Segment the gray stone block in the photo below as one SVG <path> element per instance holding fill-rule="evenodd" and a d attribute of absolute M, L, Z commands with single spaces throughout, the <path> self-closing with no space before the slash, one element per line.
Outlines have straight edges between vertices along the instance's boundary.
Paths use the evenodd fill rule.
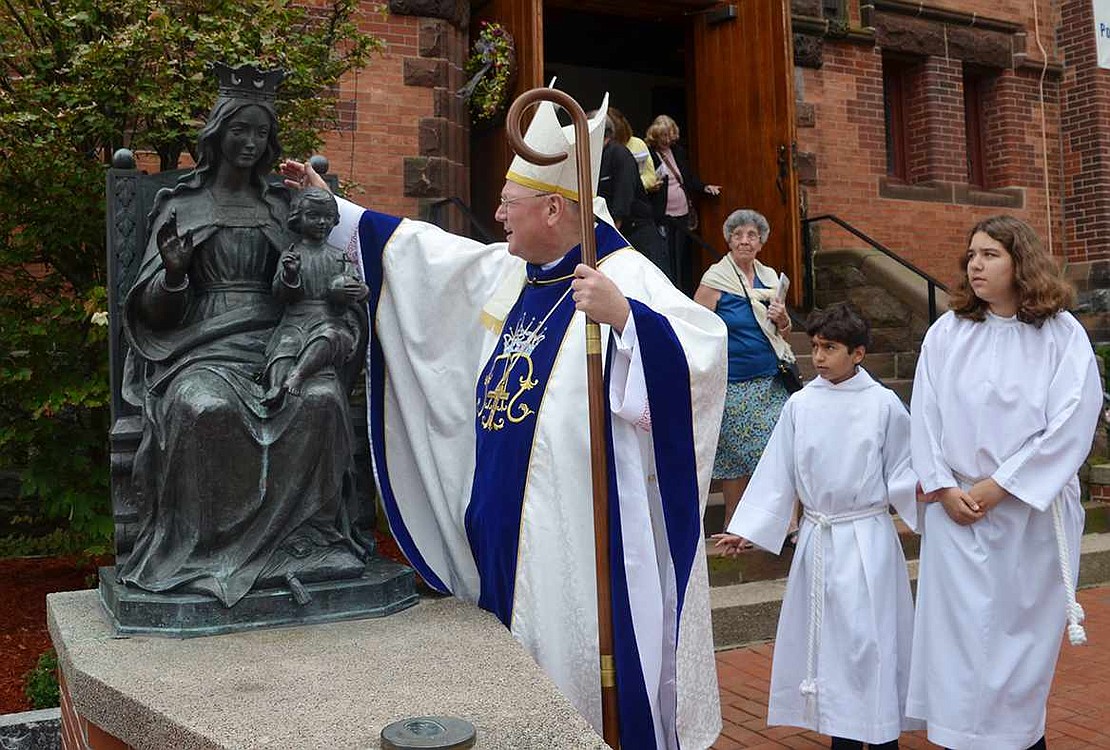
<path fill-rule="evenodd" d="M 910 313 L 902 303 L 880 286 L 861 286 L 848 289 L 848 297 L 870 321 L 873 327 L 890 327 L 907 325 L 910 321 Z"/>
<path fill-rule="evenodd" d="M 61 750 L 60 712 L 58 708 L 0 715 L 0 750 Z"/>

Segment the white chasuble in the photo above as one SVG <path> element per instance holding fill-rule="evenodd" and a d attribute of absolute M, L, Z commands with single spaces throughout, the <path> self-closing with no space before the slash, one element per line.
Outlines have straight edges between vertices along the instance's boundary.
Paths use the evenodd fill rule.
<path fill-rule="evenodd" d="M 394 537 L 429 585 L 478 604 L 499 617 L 582 714 L 600 732 L 601 714 L 585 354 L 584 316 L 575 310 L 568 290 L 579 247 L 551 267 L 536 267 L 509 255 L 505 244 L 484 245 L 423 223 L 389 217 L 340 201 L 342 217 L 330 241 L 358 252 L 371 293 L 370 314 L 373 327 L 367 382 L 371 446 L 376 479 Z M 620 336 L 601 326 L 609 400 L 610 518 L 615 653 L 622 745 L 631 748 L 708 748 L 719 734 L 720 716 L 701 525 L 722 408 L 726 376 L 725 329 L 718 318 L 680 293 L 609 225 L 600 221 L 595 232 L 601 269 L 627 297 L 634 311 Z"/>
<path fill-rule="evenodd" d="M 916 727 L 904 719 L 914 609 L 905 560 L 890 511 L 892 506 L 912 529 L 916 526 L 915 476 L 910 465 L 910 418 L 898 397 L 860 368 L 853 377 L 835 385 L 819 376 L 789 398 L 727 531 L 774 552 L 780 552 L 797 496 L 805 510 L 780 614 L 773 659 L 767 724 L 805 727 L 821 733 L 875 744 L 896 740 L 902 730 Z"/>
<path fill-rule="evenodd" d="M 915 378 L 912 406 L 913 463 L 925 491 L 957 486 L 966 488 L 990 476 L 1011 495 L 970 526 L 955 525 L 939 502 L 925 507 L 908 713 L 927 721 L 929 740 L 953 749 L 1026 750 L 1044 734 L 1046 701 L 1069 611 L 1069 597 L 1078 576 L 1079 545 L 1083 526 L 1077 471 L 1088 455 L 1103 399 L 1100 379 L 1086 332 L 1070 313 L 1061 312 L 1040 327 L 989 314 L 983 323 L 962 319 L 948 312 L 931 327 L 924 340 Z"/>

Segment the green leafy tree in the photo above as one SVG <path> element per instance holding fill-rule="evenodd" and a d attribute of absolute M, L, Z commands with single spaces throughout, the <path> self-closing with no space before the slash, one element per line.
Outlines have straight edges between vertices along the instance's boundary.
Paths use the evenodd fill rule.
<path fill-rule="evenodd" d="M 21 471 L 22 493 L 40 498 L 44 515 L 68 519 L 73 530 L 106 550 L 112 526 L 108 488 L 108 379 L 104 173 L 116 148 L 157 153 L 162 170 L 176 168 L 183 154 L 194 155 L 196 131 L 216 99 L 216 82 L 208 67 L 215 61 L 283 68 L 288 74 L 277 101 L 285 152 L 304 156 L 320 146 L 322 132 L 336 127 L 335 92 L 342 74 L 365 65 L 382 42 L 357 30 L 358 0 L 332 0 L 307 7 L 278 0 L 3 0 L 0 4 L 0 186 L 0 465 Z"/>

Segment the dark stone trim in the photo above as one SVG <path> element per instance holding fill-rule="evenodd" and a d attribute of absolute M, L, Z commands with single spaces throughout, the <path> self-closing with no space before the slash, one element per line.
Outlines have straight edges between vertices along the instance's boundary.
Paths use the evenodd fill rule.
<path fill-rule="evenodd" d="M 955 184 L 954 189 L 955 203 L 979 206 L 1020 209 L 1024 208 L 1025 189 L 1015 187 L 1007 188 L 986 189 L 966 184 Z"/>
<path fill-rule="evenodd" d="M 800 67 L 815 69 L 820 69 L 823 65 L 823 57 L 824 41 L 823 37 L 796 33 L 793 36 L 793 52 L 794 64 Z"/>
<path fill-rule="evenodd" d="M 389 0 L 389 10 L 392 14 L 444 19 L 450 22 L 458 28 L 464 28 L 469 24 L 470 12 L 470 0 Z"/>
<path fill-rule="evenodd" d="M 405 157 L 404 162 L 404 195 L 408 197 L 446 197 L 448 193 L 448 159 L 441 157 Z"/>
<path fill-rule="evenodd" d="M 825 37 L 856 44 L 870 45 L 874 43 L 875 37 L 872 29 L 849 27 L 846 23 L 818 17 L 799 15 L 794 15 L 791 20 L 791 28 L 795 34 L 812 36 Z"/>
<path fill-rule="evenodd" d="M 914 201 L 1015 209 L 1022 209 L 1025 205 L 1025 189 L 1018 187 L 983 189 L 964 183 L 956 183 L 944 181 L 927 181 L 913 184 L 909 184 L 884 176 L 879 178 L 878 193 L 880 198 Z"/>
<path fill-rule="evenodd" d="M 815 127 L 816 121 L 816 112 L 814 104 L 806 102 L 796 102 L 795 117 L 796 128 L 810 128 Z"/>
<path fill-rule="evenodd" d="M 447 58 L 447 42 L 445 25 L 443 21 L 429 18 L 422 18 L 419 24 L 418 39 L 419 53 L 421 57 L 436 58 Z"/>
<path fill-rule="evenodd" d="M 795 157 L 795 164 L 799 182 L 800 184 L 808 186 L 817 186 L 818 182 L 818 167 L 816 154 L 811 152 L 798 152 Z"/>
<path fill-rule="evenodd" d="M 876 14 L 876 42 L 882 49 L 920 56 L 949 58 L 997 69 L 1009 68 L 1015 64 L 1015 36 L 997 31 L 943 23 L 932 19 L 910 17 L 903 15 L 884 12 Z"/>
<path fill-rule="evenodd" d="M 960 11 L 946 10 L 907 0 L 872 0 L 873 7 L 877 10 L 920 18 L 927 20 L 1013 34 L 1024 31 L 1024 26 L 1015 22 L 981 16 Z"/>
<path fill-rule="evenodd" d="M 879 197 L 891 199 L 941 203 L 954 203 L 954 197 L 951 183 L 932 181 L 913 184 L 909 184 L 883 176 L 879 178 Z"/>
<path fill-rule="evenodd" d="M 404 59 L 403 74 L 404 85 L 427 87 L 431 88 L 447 86 L 447 62 L 442 59 L 427 59 L 410 57 Z"/>
<path fill-rule="evenodd" d="M 1040 76 L 1044 65 L 1042 61 L 1034 60 L 1029 60 L 1024 54 L 1020 55 L 1015 54 L 1013 67 L 1015 71 L 1025 73 L 1032 73 Z M 1049 62 L 1045 73 L 1046 79 L 1055 80 L 1061 80 L 1064 74 L 1064 68 L 1063 64 L 1056 62 Z"/>

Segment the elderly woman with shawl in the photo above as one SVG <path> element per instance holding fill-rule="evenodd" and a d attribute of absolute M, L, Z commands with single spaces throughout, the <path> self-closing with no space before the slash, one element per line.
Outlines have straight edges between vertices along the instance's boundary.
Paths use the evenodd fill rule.
<path fill-rule="evenodd" d="M 778 272 L 755 259 L 771 233 L 766 217 L 753 210 L 741 209 L 730 213 L 722 228 L 730 252 L 706 271 L 694 296 L 695 301 L 716 312 L 728 327 L 728 383 L 724 413 L 712 477 L 721 480 L 726 509 L 726 527 L 736 508 L 789 395 L 777 375 L 779 358 L 794 362 L 794 356 L 784 336 L 792 326 L 784 304 L 777 299 Z"/>
<path fill-rule="evenodd" d="M 230 607 L 255 587 L 286 585 L 296 592 L 300 582 L 361 576 L 363 550 L 353 539 L 343 511 L 352 444 L 345 387 L 333 368 L 307 379 L 299 397 L 286 399 L 278 409 L 263 405 L 264 388 L 257 378 L 264 368 L 267 345 L 283 310 L 271 292 L 280 253 L 291 245 L 286 226 L 288 199 L 286 187 L 269 185 L 264 177 L 280 154 L 273 92 L 279 72 L 222 68 L 220 96 L 199 136 L 197 166 L 174 187 L 157 194 L 150 219 L 150 238 L 135 281 L 126 298 L 124 323 L 130 346 L 124 396 L 143 410 L 143 433 L 131 478 L 140 504 L 140 528 L 133 550 L 118 568 L 121 581 L 155 593 L 172 590 L 208 593 Z M 358 317 L 357 307 L 349 306 L 347 315 Z"/>

